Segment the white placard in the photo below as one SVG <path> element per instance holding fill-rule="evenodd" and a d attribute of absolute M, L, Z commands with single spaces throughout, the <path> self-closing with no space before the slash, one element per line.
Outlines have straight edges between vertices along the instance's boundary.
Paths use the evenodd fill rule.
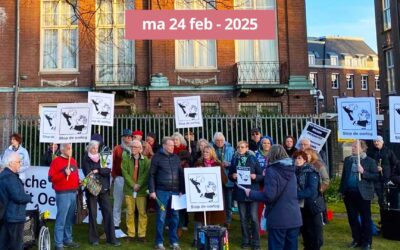
<path fill-rule="evenodd" d="M 202 168 L 184 168 L 184 174 L 186 195 L 187 209 L 188 212 L 209 211 L 220 211 L 224 209 L 222 188 L 221 171 L 220 167 L 206 167 Z"/>
<path fill-rule="evenodd" d="M 203 121 L 200 96 L 190 96 L 186 97 L 174 97 L 175 120 L 177 128 L 182 128 L 203 127 Z"/>
<path fill-rule="evenodd" d="M 56 131 L 56 120 L 57 108 L 55 107 L 42 107 L 40 111 L 40 134 L 39 141 L 45 143 L 45 142 L 49 143 L 53 143 L 55 141 Z"/>
<path fill-rule="evenodd" d="M 339 133 L 338 137 L 345 139 L 367 139 L 372 140 L 376 139 L 377 134 L 376 113 L 375 102 L 375 98 L 371 97 L 360 97 L 356 98 L 337 98 L 338 120 L 338 127 Z"/>
<path fill-rule="evenodd" d="M 389 111 L 390 131 L 390 142 L 395 143 L 400 143 L 400 96 L 389 96 Z"/>
<path fill-rule="evenodd" d="M 250 168 L 251 167 L 245 167 L 237 166 L 237 183 L 240 185 L 251 185 L 251 178 L 250 173 L 251 175 Z"/>
<path fill-rule="evenodd" d="M 114 114 L 114 104 L 115 96 L 116 95 L 112 94 L 93 92 L 88 92 L 88 103 L 89 103 L 93 105 L 92 110 L 92 124 L 94 125 L 109 126 L 113 126 Z"/>
<path fill-rule="evenodd" d="M 179 210 L 186 209 L 186 195 L 184 194 L 182 195 L 172 195 L 171 204 L 171 208 L 175 210 Z"/>
<path fill-rule="evenodd" d="M 56 130 L 55 142 L 60 143 L 89 142 L 90 141 L 91 135 L 91 112 L 92 104 L 86 103 L 64 103 L 62 104 L 58 104 L 56 113 L 57 117 Z"/>
<path fill-rule="evenodd" d="M 320 151 L 326 142 L 330 134 L 331 130 L 308 121 L 302 132 L 295 146 L 297 149 L 301 146 L 299 145 L 302 138 L 306 138 L 310 140 L 312 149 L 313 149 L 318 152 L 320 152 Z"/>

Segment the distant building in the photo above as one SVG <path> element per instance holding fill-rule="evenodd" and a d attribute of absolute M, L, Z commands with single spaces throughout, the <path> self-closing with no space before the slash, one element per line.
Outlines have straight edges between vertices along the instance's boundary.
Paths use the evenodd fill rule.
<path fill-rule="evenodd" d="M 378 64 L 378 56 L 362 39 L 346 37 L 331 37 L 327 36 L 318 38 L 308 37 L 308 50 L 309 78 L 316 90 L 314 103 L 318 98 L 318 94 L 323 96 L 323 101 L 320 97 L 318 108 L 320 112 L 337 112 L 336 107 L 336 99 L 342 97 L 376 97 L 377 113 L 380 113 L 381 97 L 381 89 Z"/>
<path fill-rule="evenodd" d="M 311 86 L 308 80 L 306 24 L 305 17 L 305 0 L 280 1 L 268 0 L 233 1 L 215 2 L 218 6 L 209 6 L 211 2 L 207 4 L 199 4 L 195 1 L 136 1 L 132 0 L 118 1 L 114 0 L 106 1 L 95 0 L 85 1 L 71 0 L 68 5 L 65 0 L 39 0 L 35 1 L 21 1 L 20 6 L 16 6 L 17 1 L 2 1 L 0 8 L 0 97 L 1 115 L 12 115 L 15 110 L 18 115 L 38 115 L 40 107 L 54 106 L 58 103 L 87 102 L 87 91 L 116 92 L 116 113 L 144 112 L 157 113 L 173 112 L 173 96 L 200 95 L 205 113 L 265 113 L 306 114 L 313 113 L 312 100 L 310 93 Z M 209 8 L 226 9 L 233 5 L 237 9 L 270 9 L 276 11 L 276 40 L 203 40 L 143 40 L 129 41 L 124 39 L 125 24 L 124 13 L 126 9 L 158 9 L 160 5 L 165 9 L 202 9 Z M 17 8 L 20 14 L 20 26 L 17 30 Z M 81 18 L 89 21 L 86 26 L 80 22 Z M 19 63 L 15 56 L 19 48 Z M 75 14 L 74 10 L 79 10 L 80 17 Z M 19 42 L 16 30 L 20 31 Z"/>

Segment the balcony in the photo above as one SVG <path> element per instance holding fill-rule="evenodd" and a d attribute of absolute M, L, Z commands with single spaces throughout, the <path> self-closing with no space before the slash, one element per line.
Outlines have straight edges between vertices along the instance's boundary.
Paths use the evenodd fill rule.
<path fill-rule="evenodd" d="M 235 74 L 236 74 L 235 78 L 238 85 L 245 85 L 249 84 L 254 85 L 271 85 L 280 84 L 280 80 L 282 77 L 279 62 L 268 62 L 253 61 L 249 62 L 237 62 L 235 65 Z"/>
<path fill-rule="evenodd" d="M 130 90 L 134 85 L 136 78 L 136 64 L 97 64 L 92 66 L 92 74 L 94 79 L 93 83 L 93 89 L 106 90 Z"/>

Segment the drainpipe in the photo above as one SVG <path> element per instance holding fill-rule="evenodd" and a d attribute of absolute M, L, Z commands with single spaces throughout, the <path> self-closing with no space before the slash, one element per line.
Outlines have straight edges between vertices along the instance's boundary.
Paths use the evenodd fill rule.
<path fill-rule="evenodd" d="M 17 124 L 18 94 L 20 81 L 19 76 L 19 64 L 20 46 L 20 42 L 19 44 L 20 38 L 20 0 L 16 0 L 16 31 L 15 52 L 15 80 L 14 91 L 13 120 L 13 124 L 12 129 L 13 127 L 13 132 L 17 132 Z"/>

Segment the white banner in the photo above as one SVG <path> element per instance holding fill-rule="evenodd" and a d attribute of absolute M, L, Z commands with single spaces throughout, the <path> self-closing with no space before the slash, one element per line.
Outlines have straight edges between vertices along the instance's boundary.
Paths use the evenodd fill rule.
<path fill-rule="evenodd" d="M 56 128 L 56 134 L 55 143 L 60 143 L 89 142 L 91 137 L 91 112 L 92 104 L 86 103 L 64 103 L 62 104 L 58 104 L 56 113 L 57 117 Z"/>
<path fill-rule="evenodd" d="M 220 211 L 224 209 L 223 200 L 222 186 L 221 175 L 221 171 L 220 167 L 206 167 L 202 168 L 184 168 L 184 174 L 186 195 L 187 209 L 188 212 L 209 211 Z"/>
<path fill-rule="evenodd" d="M 203 127 L 203 121 L 200 96 L 189 96 L 187 97 L 175 97 L 174 102 L 175 116 L 176 128 L 182 128 Z"/>
<path fill-rule="evenodd" d="M 372 140 L 376 139 L 377 135 L 376 110 L 375 102 L 375 98 L 371 97 L 359 97 L 355 98 L 337 98 L 338 122 L 339 138 L 348 139 L 367 139 Z"/>
<path fill-rule="evenodd" d="M 318 152 L 320 152 L 320 151 L 326 142 L 330 134 L 331 130 L 308 121 L 302 132 L 299 138 L 295 147 L 298 149 L 300 145 L 299 145 L 302 138 L 306 138 L 310 140 L 311 144 L 311 147 Z"/>
<path fill-rule="evenodd" d="M 390 142 L 395 143 L 400 143 L 400 96 L 389 96 L 389 111 L 390 131 Z"/>
<path fill-rule="evenodd" d="M 109 126 L 113 126 L 114 116 L 114 104 L 115 96 L 114 94 L 110 94 L 94 92 L 88 92 L 88 103 L 90 103 L 93 105 L 92 110 L 92 124 L 95 125 Z"/>
<path fill-rule="evenodd" d="M 55 107 L 41 107 L 40 114 L 40 134 L 39 141 L 45 143 L 45 142 L 52 143 L 55 141 L 56 131 L 56 118 L 57 108 Z"/>

